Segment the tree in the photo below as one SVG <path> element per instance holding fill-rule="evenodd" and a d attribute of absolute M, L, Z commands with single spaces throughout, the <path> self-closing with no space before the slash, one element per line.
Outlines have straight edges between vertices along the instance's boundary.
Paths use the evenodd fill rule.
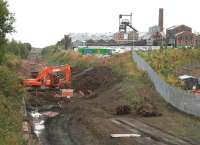
<path fill-rule="evenodd" d="M 0 62 L 1 64 L 4 56 L 5 51 L 4 49 L 4 45 L 6 41 L 6 34 L 13 32 L 14 30 L 13 24 L 15 20 L 13 14 L 9 12 L 8 5 L 7 1 L 3 0 L 0 0 Z"/>
<path fill-rule="evenodd" d="M 6 51 L 6 53 L 11 53 L 24 59 L 27 58 L 28 55 L 32 48 L 32 47 L 30 43 L 23 43 L 19 41 L 17 41 L 13 39 L 14 40 L 6 42 L 6 46 L 5 44 L 4 48 Z"/>

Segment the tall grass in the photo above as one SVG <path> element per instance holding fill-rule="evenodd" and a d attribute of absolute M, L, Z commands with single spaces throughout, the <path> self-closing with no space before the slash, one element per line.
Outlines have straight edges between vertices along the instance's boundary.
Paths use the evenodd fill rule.
<path fill-rule="evenodd" d="M 23 88 L 20 84 L 20 80 L 17 77 L 15 73 L 12 72 L 14 71 L 5 66 L 0 66 L 0 113 L 1 111 L 0 120 L 0 144 L 3 145 L 20 145 L 25 144 L 25 143 L 22 136 L 22 121 L 23 119 L 21 107 L 22 105 L 22 97 L 25 96 L 25 92 Z"/>
<path fill-rule="evenodd" d="M 177 49 L 173 48 L 175 49 L 167 49 L 162 51 L 158 50 L 156 50 L 145 52 L 139 52 L 140 55 L 154 68 L 159 75 L 169 83 L 176 86 L 181 86 L 181 83 L 179 79 L 178 81 L 178 77 L 179 73 L 184 65 L 199 65 L 200 55 L 200 49 Z"/>

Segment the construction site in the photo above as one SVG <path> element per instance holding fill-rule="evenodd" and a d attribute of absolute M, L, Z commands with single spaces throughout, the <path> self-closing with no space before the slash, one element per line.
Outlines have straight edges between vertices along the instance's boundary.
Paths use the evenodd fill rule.
<path fill-rule="evenodd" d="M 33 143 L 40 145 L 72 145 L 81 144 L 85 145 L 104 144 L 114 145 L 118 144 L 131 145 L 198 145 L 200 142 L 198 133 L 200 125 L 199 118 L 194 117 L 181 112 L 167 103 L 156 91 L 145 72 L 140 71 L 132 60 L 130 51 L 107 58 L 100 58 L 93 56 L 85 56 L 72 51 L 56 52 L 52 49 L 48 49 L 43 52 L 37 49 L 32 49 L 27 60 L 24 61 L 19 72 L 24 78 L 24 85 L 27 87 L 28 95 L 25 100 L 26 120 L 24 123 L 24 134 L 30 144 Z M 53 65 L 52 62 L 56 63 L 61 65 Z M 61 63 L 61 58 L 65 64 Z"/>
<path fill-rule="evenodd" d="M 40 50 L 36 49 L 32 49 L 27 60 L 23 61 L 22 66 L 18 69 L 18 73 L 24 81 L 23 82 L 27 92 L 24 102 L 24 116 L 23 131 L 24 137 L 28 144 L 45 145 L 95 145 L 109 145 L 123 144 L 132 145 L 199 145 L 200 141 L 199 131 L 200 125 L 199 118 L 184 113 L 167 103 L 156 90 L 145 72 L 140 71 L 132 60 L 131 52 L 120 54 L 107 58 L 100 58 L 92 56 L 85 56 L 72 51 L 56 52 L 50 49 L 48 54 L 42 55 Z M 58 64 L 53 66 L 52 62 Z"/>
<path fill-rule="evenodd" d="M 155 84 L 152 83 L 147 73 L 139 69 L 132 57 L 133 48 L 122 52 L 116 53 L 112 49 L 100 48 L 95 47 L 91 48 L 81 46 L 78 51 L 70 49 L 64 49 L 69 47 L 70 39 L 67 35 L 64 41 L 65 47 L 60 49 L 56 46 L 44 48 L 43 50 L 36 49 L 32 49 L 28 57 L 24 62 L 20 71 L 24 77 L 23 84 L 27 89 L 28 96 L 25 100 L 26 115 L 27 121 L 24 122 L 25 134 L 29 143 L 35 143 L 39 145 L 90 145 L 115 144 L 131 145 L 196 145 L 200 144 L 200 137 L 198 133 L 200 125 L 199 118 L 186 110 L 183 110 L 161 96 L 162 92 L 160 93 Z M 129 35 L 126 31 L 138 32 L 132 25 L 132 14 L 128 15 L 123 15 L 119 14 L 119 35 L 121 35 L 129 42 Z M 160 8 L 159 21 L 159 31 L 155 34 L 162 34 L 163 28 L 163 10 Z M 123 20 L 123 16 L 130 18 Z M 120 36 L 119 43 L 123 42 Z M 62 46 L 62 42 L 57 45 Z"/>
<path fill-rule="evenodd" d="M 150 27 L 147 33 L 141 33 L 135 26 L 134 19 L 134 13 L 119 13 L 115 19 L 118 23 L 115 32 L 99 33 L 72 33 L 66 34 L 63 38 L 52 45 L 40 48 L 32 47 L 30 43 L 22 43 L 21 41 L 9 40 L 0 38 L 0 117 L 0 145 L 95 145 L 200 145 L 200 65 L 199 61 L 200 57 L 200 37 L 199 33 L 195 33 L 192 28 L 183 24 L 178 25 L 167 28 L 165 33 L 164 22 L 164 8 L 157 8 L 158 16 L 158 24 Z M 4 34 L 14 32 L 14 28 L 9 26 Z M 6 22 L 7 25 L 13 22 L 12 16 L 10 13 L 10 23 Z M 6 2 L 0 0 L 0 4 L 7 6 Z M 5 48 L 1 52 L 1 46 Z M 3 27 L 0 26 L 3 33 Z"/>

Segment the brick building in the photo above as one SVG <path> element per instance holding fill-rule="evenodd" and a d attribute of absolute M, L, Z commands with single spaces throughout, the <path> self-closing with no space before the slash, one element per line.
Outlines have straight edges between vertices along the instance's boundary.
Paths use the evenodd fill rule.
<path fill-rule="evenodd" d="M 129 41 L 138 40 L 138 36 L 139 37 L 137 32 L 133 31 L 130 31 L 126 33 L 123 32 L 125 31 L 121 31 L 116 33 L 115 32 L 114 36 L 113 36 L 115 41 Z"/>
<path fill-rule="evenodd" d="M 197 47 L 200 48 L 200 35 L 198 33 L 197 38 Z"/>
<path fill-rule="evenodd" d="M 166 30 L 166 42 L 168 46 L 179 47 L 190 47 L 195 48 L 193 47 L 198 47 L 199 39 L 198 41 L 198 36 L 196 34 L 192 33 L 192 28 L 189 27 L 185 25 L 178 25 L 180 26 L 175 26 L 171 27 Z"/>

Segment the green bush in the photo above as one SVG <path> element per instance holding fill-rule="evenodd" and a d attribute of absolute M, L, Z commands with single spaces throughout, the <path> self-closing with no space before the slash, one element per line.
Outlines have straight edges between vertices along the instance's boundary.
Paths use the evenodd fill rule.
<path fill-rule="evenodd" d="M 18 42 L 14 40 L 11 41 L 6 43 L 8 44 L 5 45 L 5 52 L 7 53 L 11 53 L 15 55 L 24 59 L 27 58 L 28 55 L 32 48 L 31 44 L 27 43 Z"/>
<path fill-rule="evenodd" d="M 20 81 L 17 77 L 15 73 L 13 73 L 13 71 L 8 68 L 4 66 L 0 66 L 0 113 L 1 111 L 0 120 L 0 144 L 5 145 L 20 145 L 24 144 L 24 141 L 22 137 L 22 123 L 23 117 L 21 108 L 22 106 L 22 99 L 25 95 L 25 91 L 21 85 Z"/>
<path fill-rule="evenodd" d="M 18 56 L 17 56 L 11 53 L 6 53 L 5 56 L 3 63 L 4 65 L 11 69 L 16 70 L 19 66 L 20 68 L 21 60 Z"/>

